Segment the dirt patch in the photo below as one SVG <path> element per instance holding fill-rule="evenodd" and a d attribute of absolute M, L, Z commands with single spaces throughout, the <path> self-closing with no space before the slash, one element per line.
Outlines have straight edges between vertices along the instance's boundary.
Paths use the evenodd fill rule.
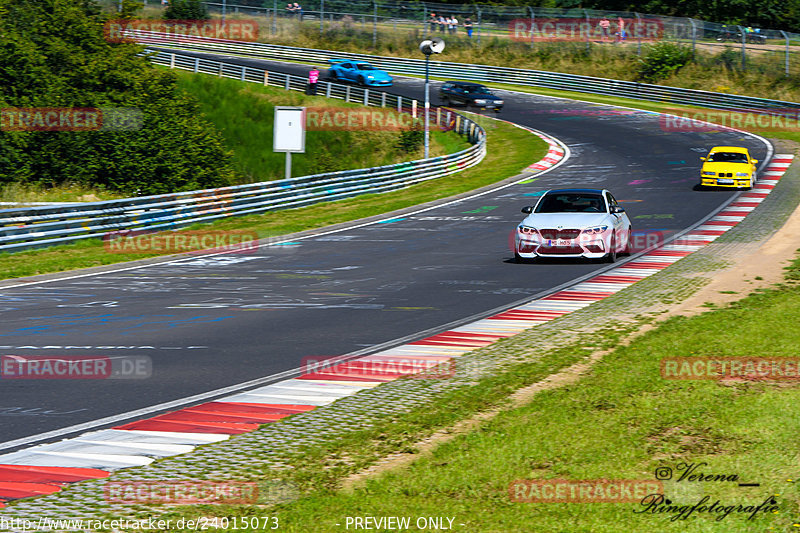
<path fill-rule="evenodd" d="M 504 410 L 516 408 L 525 405 L 540 391 L 556 389 L 576 382 L 610 351 L 598 351 L 590 354 L 588 358 L 542 380 L 514 392 L 509 398 L 511 402 L 509 406 L 479 413 L 450 427 L 441 430 L 418 442 L 413 446 L 417 453 L 396 453 L 383 458 L 373 465 L 344 479 L 341 486 L 345 490 L 352 490 L 362 486 L 369 478 L 377 476 L 384 472 L 405 467 L 409 465 L 421 456 L 430 455 L 436 447 L 472 430 L 481 424 L 492 419 Z"/>

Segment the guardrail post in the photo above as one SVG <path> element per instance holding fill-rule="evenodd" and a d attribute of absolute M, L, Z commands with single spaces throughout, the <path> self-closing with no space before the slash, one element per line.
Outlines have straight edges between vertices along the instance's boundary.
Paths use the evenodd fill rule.
<path fill-rule="evenodd" d="M 386 107 L 386 92 L 381 92 L 381 106 L 382 108 Z"/>
<path fill-rule="evenodd" d="M 441 109 L 440 107 L 436 107 L 436 125 L 439 126 L 441 125 Z"/>
<path fill-rule="evenodd" d="M 175 53 L 171 53 L 173 54 L 170 54 L 170 66 L 169 64 L 170 69 L 173 69 L 175 65 Z"/>
<path fill-rule="evenodd" d="M 347 86 L 346 87 L 345 98 L 345 102 L 349 102 L 350 101 L 350 97 L 351 89 L 349 85 Z"/>
<path fill-rule="evenodd" d="M 247 67 L 246 66 L 242 66 L 242 68 L 240 80 L 241 81 L 243 82 L 246 81 L 246 71 Z"/>
<path fill-rule="evenodd" d="M 326 91 L 326 98 L 330 98 L 331 96 L 331 92 L 332 84 L 331 82 L 327 82 Z"/>
<path fill-rule="evenodd" d="M 197 73 L 199 72 L 200 59 L 199 58 L 195 58 L 194 68 L 194 72 Z"/>
<path fill-rule="evenodd" d="M 742 26 L 738 26 L 740 34 L 742 47 L 741 49 L 742 63 L 742 71 L 746 70 L 746 34 Z"/>
<path fill-rule="evenodd" d="M 287 74 L 285 76 L 285 90 L 290 90 L 290 76 L 291 75 Z"/>
<path fill-rule="evenodd" d="M 402 112 L 402 98 L 401 96 L 397 96 L 397 112 Z"/>
<path fill-rule="evenodd" d="M 265 69 L 264 74 L 264 79 L 263 84 L 264 86 L 268 86 L 269 76 L 268 70 L 267 72 Z"/>
<path fill-rule="evenodd" d="M 788 34 L 785 31 L 781 30 L 780 31 L 783 36 L 785 40 L 785 76 L 788 77 L 789 75 L 789 53 L 790 42 Z"/>
<path fill-rule="evenodd" d="M 224 63 L 220 62 L 218 64 L 218 77 L 222 77 L 223 71 L 223 64 Z"/>
<path fill-rule="evenodd" d="M 586 21 L 587 26 L 586 45 L 586 50 L 587 54 L 589 54 L 591 49 L 590 40 L 591 28 L 591 24 L 588 12 L 584 9 L 584 13 Z"/>
<path fill-rule="evenodd" d="M 417 100 L 412 100 L 412 118 L 417 118 Z"/>
<path fill-rule="evenodd" d="M 528 6 L 527 8 L 530 12 L 530 46 L 534 48 L 534 37 L 535 17 L 535 13 L 533 7 Z"/>
<path fill-rule="evenodd" d="M 478 18 L 477 19 L 477 42 L 479 46 L 481 44 L 482 22 L 482 12 L 480 8 L 481 7 L 476 7 L 477 11 Z"/>
<path fill-rule="evenodd" d="M 638 27 L 636 32 L 637 36 L 637 55 L 641 56 L 641 44 L 642 22 L 641 17 L 638 12 L 634 12 L 637 19 L 637 23 Z"/>
<path fill-rule="evenodd" d="M 363 99 L 363 105 L 367 106 L 368 104 L 369 106 L 369 89 L 365 88 L 364 90 Z"/>

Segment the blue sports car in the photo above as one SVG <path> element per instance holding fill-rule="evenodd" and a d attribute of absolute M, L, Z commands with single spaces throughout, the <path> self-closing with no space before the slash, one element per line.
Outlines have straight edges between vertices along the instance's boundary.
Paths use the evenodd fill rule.
<path fill-rule="evenodd" d="M 392 77 L 384 71 L 375 68 L 366 62 L 340 59 L 328 60 L 331 64 L 328 73 L 329 80 L 342 80 L 355 82 L 363 86 L 391 86 L 393 82 Z"/>

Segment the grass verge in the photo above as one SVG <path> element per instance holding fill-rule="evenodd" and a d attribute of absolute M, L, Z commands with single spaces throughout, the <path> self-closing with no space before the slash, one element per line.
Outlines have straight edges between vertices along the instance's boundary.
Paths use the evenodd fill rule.
<path fill-rule="evenodd" d="M 661 361 L 672 357 L 796 357 L 800 334 L 795 326 L 800 319 L 800 260 L 796 259 L 788 269 L 785 283 L 758 291 L 730 305 L 691 317 L 673 317 L 621 347 L 620 337 L 633 328 L 601 331 L 462 392 L 452 394 L 408 416 L 306 455 L 293 466 L 291 477 L 307 491 L 304 498 L 266 510 L 250 507 L 175 509 L 176 516 L 278 516 L 281 531 L 344 531 L 348 517 L 409 517 L 412 524 L 424 517 L 453 518 L 453 530 L 491 532 L 568 531 L 619 532 L 682 531 L 714 532 L 787 531 L 799 528 L 796 443 L 800 422 L 794 413 L 800 394 L 797 381 L 772 382 L 755 380 L 674 380 L 662 378 Z M 613 348 L 579 383 L 540 392 L 526 405 L 504 412 L 475 431 L 457 437 L 402 470 L 378 476 L 352 492 L 336 491 L 336 476 L 359 467 L 359 461 L 391 445 L 396 450 L 410 447 L 421 428 L 446 426 L 460 416 L 501 403 L 511 391 L 585 357 L 588 350 Z M 648 505 L 651 500 L 601 503 L 589 501 L 545 503 L 513 502 L 516 480 L 589 480 L 597 488 L 596 480 L 654 480 L 657 474 L 664 478 L 668 468 L 673 478 L 661 481 L 668 504 Z M 531 341 L 503 340 L 507 349 L 529 350 Z M 695 477 L 713 475 L 714 480 Z"/>
<path fill-rule="evenodd" d="M 257 215 L 233 218 L 202 226 L 203 229 L 216 230 L 244 229 L 257 232 L 261 239 L 353 220 L 411 206 L 475 189 L 517 174 L 528 165 L 541 159 L 548 149 L 542 140 L 526 131 L 502 122 L 492 121 L 486 127 L 488 134 L 488 154 L 479 165 L 462 172 L 387 194 L 366 195 L 336 202 L 330 202 L 293 210 L 290 218 L 280 211 Z M 0 279 L 20 277 L 116 263 L 158 256 L 160 253 L 108 253 L 98 238 L 70 245 L 65 245 L 30 251 L 0 255 Z"/>
<path fill-rule="evenodd" d="M 284 175 L 285 158 L 283 153 L 272 151 L 274 112 L 275 105 L 307 107 L 307 112 L 326 110 L 341 111 L 345 109 L 378 111 L 376 107 L 368 108 L 357 104 L 327 99 L 323 96 L 309 96 L 299 92 L 202 74 L 173 70 L 178 80 L 178 86 L 198 100 L 203 115 L 222 133 L 225 146 L 233 152 L 233 163 L 240 183 L 251 183 L 281 179 Z M 309 129 L 306 133 L 306 152 L 292 156 L 292 175 L 302 176 L 335 171 L 388 165 L 423 157 L 422 136 L 411 133 L 409 129 L 394 131 L 387 129 L 352 128 L 331 131 Z M 468 148 L 469 142 L 453 132 L 442 132 L 433 128 L 431 132 L 431 157 Z M 385 108 L 382 115 L 397 117 L 392 109 Z"/>

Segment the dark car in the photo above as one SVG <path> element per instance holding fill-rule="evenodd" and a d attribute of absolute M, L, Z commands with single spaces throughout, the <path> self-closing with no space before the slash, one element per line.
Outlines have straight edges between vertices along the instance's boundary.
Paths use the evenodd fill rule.
<path fill-rule="evenodd" d="M 490 89 L 483 85 L 477 83 L 453 81 L 447 81 L 440 88 L 439 96 L 443 106 L 458 105 L 471 106 L 478 107 L 482 109 L 491 109 L 496 112 L 500 112 L 503 106 L 504 102 L 501 98 L 493 94 Z"/>

